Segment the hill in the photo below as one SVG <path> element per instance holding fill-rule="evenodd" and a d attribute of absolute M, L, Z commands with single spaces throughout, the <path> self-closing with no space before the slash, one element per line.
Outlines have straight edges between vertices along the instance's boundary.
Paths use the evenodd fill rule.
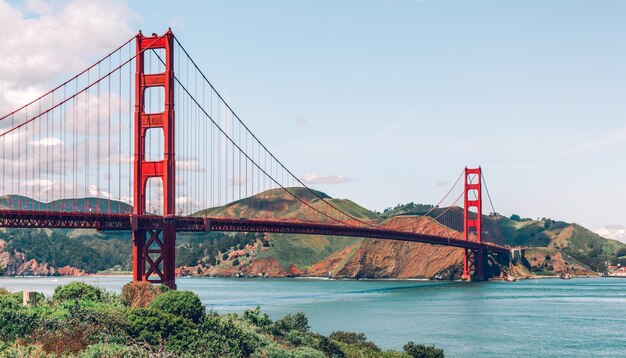
<path fill-rule="evenodd" d="M 461 271 L 462 252 L 458 249 L 415 243 L 328 236 L 207 232 L 207 233 L 179 233 L 177 241 L 177 266 L 181 275 L 231 276 L 324 276 L 354 278 L 458 278 Z M 98 232 L 94 230 L 46 230 L 0 229 L 0 267 L 9 275 L 32 274 L 87 274 L 105 270 L 126 271 L 132 269 L 130 232 Z M 579 225 L 548 219 L 532 220 L 513 215 L 509 218 L 491 214 L 484 216 L 484 239 L 500 244 L 527 247 L 527 269 L 536 275 L 547 275 L 558 273 L 566 268 L 581 276 L 606 271 L 605 262 L 626 264 L 626 244 L 603 238 Z M 305 189 L 293 188 L 300 197 L 308 196 L 312 206 L 320 208 L 328 202 L 361 220 L 370 221 L 392 228 L 410 228 L 420 232 L 461 237 L 463 212 L 461 208 L 450 208 L 452 219 L 436 221 L 443 208 L 411 203 L 390 208 L 381 213 L 368 210 L 349 200 L 332 198 L 321 192 L 310 192 Z M 245 200 L 236 201 L 225 206 L 203 210 L 193 215 L 245 217 L 251 216 L 302 219 L 307 215 L 306 206 L 281 190 L 270 190 Z M 5 196 L 0 199 L 1 207 L 14 207 L 19 200 L 20 205 L 64 208 L 69 205 L 106 211 L 110 207 L 123 212 L 133 210 L 129 205 L 97 198 L 41 203 L 26 198 Z"/>

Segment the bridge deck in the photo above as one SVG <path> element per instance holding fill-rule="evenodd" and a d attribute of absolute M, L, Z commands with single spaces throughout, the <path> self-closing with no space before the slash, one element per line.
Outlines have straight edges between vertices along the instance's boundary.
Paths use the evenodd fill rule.
<path fill-rule="evenodd" d="M 160 216 L 143 216 L 139 217 L 121 214 L 79 213 L 35 211 L 0 210 L 0 227 L 17 228 L 76 228 L 106 230 L 159 229 L 164 227 L 167 220 L 175 220 L 177 231 L 184 232 L 218 231 L 229 232 L 256 232 L 325 235 L 357 237 L 427 243 L 437 245 L 449 246 L 472 249 L 482 248 L 495 253 L 509 254 L 508 248 L 490 243 L 483 243 L 410 232 L 371 227 L 362 227 L 334 224 L 324 224 L 293 221 L 282 221 L 251 219 L 180 217 L 165 218 Z"/>

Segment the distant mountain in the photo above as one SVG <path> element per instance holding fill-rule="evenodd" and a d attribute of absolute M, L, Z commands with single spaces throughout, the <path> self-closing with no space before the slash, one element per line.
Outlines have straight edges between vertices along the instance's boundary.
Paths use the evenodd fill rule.
<path fill-rule="evenodd" d="M 208 233 L 180 233 L 177 240 L 177 264 L 180 275 L 238 276 L 323 276 L 355 278 L 458 278 L 461 272 L 462 251 L 457 249 L 426 244 L 341 237 L 282 234 Z M 56 230 L 0 229 L 0 267 L 7 274 L 70 274 L 91 273 L 106 270 L 128 271 L 132 268 L 130 232 L 97 232 L 93 230 Z M 518 269 L 518 275 L 551 274 L 567 269 L 581 275 L 605 271 L 605 262 L 626 264 L 626 245 L 615 240 L 606 239 L 578 225 L 547 219 L 538 220 L 524 219 L 514 215 L 509 218 L 491 214 L 484 217 L 484 240 L 502 244 L 527 247 L 527 269 Z M 332 198 L 321 192 L 310 192 L 306 189 L 292 188 L 299 197 L 306 197 L 313 207 L 324 208 L 328 202 L 360 220 L 375 222 L 388 227 L 426 233 L 462 237 L 462 208 L 451 208 L 445 220 L 436 219 L 445 208 L 410 203 L 377 213 L 366 209 L 349 200 Z M 272 190 L 220 207 L 207 209 L 193 214 L 198 216 L 271 217 L 303 219 L 311 210 L 282 190 Z M 94 211 L 130 212 L 133 208 L 126 204 L 104 199 L 91 198 L 42 203 L 23 197 L 2 196 L 0 200 L 0 207 L 43 207 L 69 210 L 72 206 Z"/>

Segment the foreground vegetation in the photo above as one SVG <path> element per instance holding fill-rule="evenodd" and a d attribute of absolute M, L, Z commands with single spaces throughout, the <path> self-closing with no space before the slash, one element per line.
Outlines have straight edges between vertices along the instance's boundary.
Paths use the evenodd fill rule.
<path fill-rule="evenodd" d="M 241 315 L 232 314 L 220 315 L 214 312 L 206 312 L 197 295 L 188 291 L 173 291 L 146 283 L 132 283 L 124 286 L 121 296 L 78 282 L 57 288 L 52 298 L 48 299 L 39 293 L 33 305 L 22 307 L 22 293 L 11 293 L 0 288 L 0 356 L 5 357 L 196 357 L 311 357 L 443 357 L 443 350 L 410 342 L 404 346 L 404 352 L 382 350 L 360 333 L 334 332 L 327 337 L 311 332 L 305 314 L 298 313 L 273 321 L 258 308 L 246 311 Z"/>

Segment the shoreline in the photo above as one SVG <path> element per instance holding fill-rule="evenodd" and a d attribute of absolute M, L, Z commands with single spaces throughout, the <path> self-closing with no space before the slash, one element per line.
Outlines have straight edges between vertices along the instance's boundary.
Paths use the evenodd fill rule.
<path fill-rule="evenodd" d="M 318 281 L 404 281 L 427 282 L 464 282 L 460 279 L 452 280 L 445 280 L 421 278 L 348 278 L 342 277 L 338 278 L 321 276 L 178 276 L 176 278 L 224 279 L 294 279 Z M 122 277 L 126 276 L 131 277 L 132 273 L 127 273 L 100 273 L 80 275 L 6 275 L 0 276 L 0 279 L 5 278 L 72 278 L 91 277 L 95 278 L 102 277 Z M 559 275 L 537 275 L 539 276 L 521 277 L 515 279 L 517 280 L 548 279 L 560 279 Z M 626 278 L 626 276 L 607 276 L 599 274 L 596 276 L 588 275 L 574 276 L 571 278 Z M 506 279 L 496 278 L 492 278 L 481 282 L 507 282 Z"/>

